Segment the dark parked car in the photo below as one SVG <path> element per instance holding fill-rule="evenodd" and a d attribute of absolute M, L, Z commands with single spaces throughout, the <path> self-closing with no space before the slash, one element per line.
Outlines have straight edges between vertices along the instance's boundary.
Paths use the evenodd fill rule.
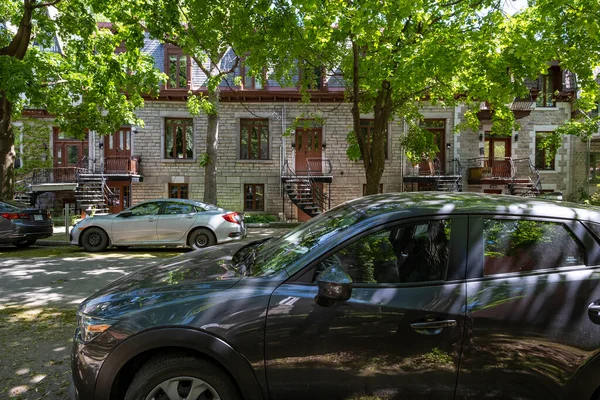
<path fill-rule="evenodd" d="M 336 398 L 521 399 L 598 399 L 600 372 L 600 209 L 526 198 L 458 193 L 412 193 L 369 196 L 340 205 L 283 236 L 263 241 L 231 243 L 183 255 L 117 280 L 82 303 L 72 356 L 73 379 L 79 399 L 332 399 Z"/>
<path fill-rule="evenodd" d="M 19 247 L 27 247 L 35 243 L 39 239 L 50 237 L 53 233 L 53 223 L 47 211 L 31 207 L 25 206 L 17 202 L 4 201 L 0 201 L 0 244 L 13 244 Z"/>

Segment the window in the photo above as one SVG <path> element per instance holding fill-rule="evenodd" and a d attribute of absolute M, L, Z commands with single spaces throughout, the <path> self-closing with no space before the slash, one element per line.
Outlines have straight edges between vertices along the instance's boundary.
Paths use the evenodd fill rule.
<path fill-rule="evenodd" d="M 546 151 L 540 146 L 545 138 L 545 136 L 551 134 L 551 132 L 536 132 L 536 140 L 535 147 L 536 145 L 535 156 L 535 167 L 541 170 L 555 170 L 555 160 L 554 158 L 550 160 L 547 156 Z M 552 148 L 548 151 L 554 153 L 555 153 L 556 149 Z"/>
<path fill-rule="evenodd" d="M 551 222 L 528 220 L 500 220 L 484 219 L 484 230 L 483 234 L 484 246 L 484 276 L 508 273 L 513 273 L 580 265 L 584 263 L 584 254 L 583 250 L 573 235 L 563 224 Z"/>
<path fill-rule="evenodd" d="M 193 205 L 184 203 L 172 202 L 167 202 L 163 210 L 162 214 L 167 214 L 171 215 L 176 214 L 185 214 L 192 213 L 196 211 Z"/>
<path fill-rule="evenodd" d="M 261 76 L 254 76 L 250 75 L 250 70 L 244 63 L 244 57 L 240 62 L 242 65 L 240 69 L 240 74 L 242 78 L 242 89 L 264 89 L 267 83 L 267 74 L 266 68 L 263 68 Z"/>
<path fill-rule="evenodd" d="M 600 153 L 590 153 L 589 166 L 590 170 L 589 171 L 588 180 L 589 178 L 589 183 L 600 183 Z"/>
<path fill-rule="evenodd" d="M 244 200 L 245 198 L 244 209 L 246 211 L 264 211 L 264 184 L 245 184 L 244 187 Z"/>
<path fill-rule="evenodd" d="M 540 76 L 538 85 L 540 91 L 536 98 L 536 105 L 540 107 L 553 107 L 555 104 L 553 99 L 555 90 L 554 85 L 555 75 L 558 71 L 552 70 L 554 69 L 549 69 L 547 74 Z"/>
<path fill-rule="evenodd" d="M 372 132 L 374 128 L 374 119 L 361 119 L 360 122 L 362 135 L 367 138 L 367 142 L 370 146 L 372 138 Z M 388 159 L 388 140 L 387 133 L 384 137 L 384 142 L 385 140 L 384 147 L 385 159 Z"/>
<path fill-rule="evenodd" d="M 133 216 L 138 216 L 157 215 L 159 211 L 162 204 L 161 202 L 147 202 L 149 203 L 144 203 L 134 207 L 130 209 Z"/>
<path fill-rule="evenodd" d="M 188 184 L 169 184 L 169 198 L 189 199 L 188 198 Z"/>
<path fill-rule="evenodd" d="M 330 266 L 339 266 L 351 277 L 354 283 L 410 283 L 440 281 L 445 279 L 448 265 L 451 228 L 451 220 L 432 220 L 386 229 L 360 239 L 326 259 L 317 268 L 317 274 Z"/>
<path fill-rule="evenodd" d="M 265 160 L 269 159 L 269 126 L 268 119 L 241 119 L 240 124 L 240 159 L 255 160 Z"/>
<path fill-rule="evenodd" d="M 165 121 L 165 159 L 193 159 L 193 119 L 177 119 L 167 118 Z"/>
<path fill-rule="evenodd" d="M 165 72 L 168 77 L 167 88 L 172 89 L 184 89 L 188 87 L 188 83 L 190 76 L 190 65 L 188 57 L 182 53 L 181 49 L 167 45 L 165 48 Z"/>
<path fill-rule="evenodd" d="M 304 83 L 307 89 L 315 90 L 319 90 L 324 88 L 324 69 L 321 67 L 316 67 L 312 66 L 306 62 L 300 63 L 299 74 L 300 81 Z"/>

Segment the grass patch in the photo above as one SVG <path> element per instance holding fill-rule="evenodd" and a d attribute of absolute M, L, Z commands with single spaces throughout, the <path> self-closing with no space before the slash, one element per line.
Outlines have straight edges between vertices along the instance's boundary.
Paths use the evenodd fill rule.
<path fill-rule="evenodd" d="M 76 309 L 70 308 L 38 307 L 34 308 L 14 307 L 0 307 L 0 351 L 1 356 L 0 381 L 0 398 L 15 399 L 38 399 L 43 398 L 60 399 L 65 398 L 70 378 L 70 358 L 71 342 L 76 325 Z"/>

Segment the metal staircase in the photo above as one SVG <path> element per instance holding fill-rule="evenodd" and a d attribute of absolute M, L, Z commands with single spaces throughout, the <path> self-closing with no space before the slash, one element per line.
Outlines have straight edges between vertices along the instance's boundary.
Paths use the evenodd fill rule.
<path fill-rule="evenodd" d="M 94 210 L 94 213 L 109 213 L 108 203 L 112 193 L 106 184 L 106 180 L 103 175 L 87 173 L 82 173 L 77 175 L 77 187 L 75 191 L 75 197 L 77 204 L 77 208 L 83 211 L 89 209 Z"/>
<path fill-rule="evenodd" d="M 520 159 L 512 159 L 512 181 L 508 186 L 510 193 L 513 195 L 525 197 L 535 197 L 541 194 L 541 183 L 540 174 L 537 168 L 533 164 L 529 158 L 524 158 Z"/>
<path fill-rule="evenodd" d="M 323 189 L 323 183 L 317 182 L 310 172 L 308 176 L 298 176 L 289 166 L 287 160 L 284 166 L 285 172 L 283 181 L 284 185 L 284 191 L 295 206 L 302 211 L 311 217 L 311 218 L 320 214 L 327 208 L 328 198 Z"/>
<path fill-rule="evenodd" d="M 452 174 L 444 175 L 437 173 L 435 178 L 436 178 L 433 190 L 435 191 L 462 192 L 462 165 L 458 159 L 454 159 L 450 161 L 452 168 Z M 439 166 L 439 159 L 437 163 Z"/>

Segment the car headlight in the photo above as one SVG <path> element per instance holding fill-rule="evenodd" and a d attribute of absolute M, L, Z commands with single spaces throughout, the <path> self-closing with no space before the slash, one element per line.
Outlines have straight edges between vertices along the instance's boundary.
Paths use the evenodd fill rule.
<path fill-rule="evenodd" d="M 91 341 L 114 325 L 117 321 L 109 319 L 95 317 L 79 313 L 78 314 L 80 337 L 86 343 Z"/>

